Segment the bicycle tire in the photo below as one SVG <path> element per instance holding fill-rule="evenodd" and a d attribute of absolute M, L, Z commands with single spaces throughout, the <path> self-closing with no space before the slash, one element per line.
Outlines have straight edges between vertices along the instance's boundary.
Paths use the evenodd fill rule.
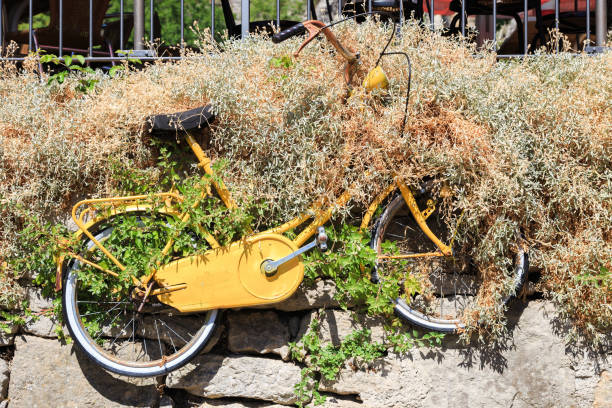
<path fill-rule="evenodd" d="M 138 303 L 134 301 L 132 292 L 113 291 L 109 290 L 97 292 L 87 280 L 92 278 L 86 264 L 78 259 L 72 259 L 64 263 L 64 278 L 62 302 L 65 321 L 71 336 L 82 351 L 92 360 L 107 370 L 118 374 L 135 377 L 148 377 L 166 374 L 184 365 L 204 348 L 213 332 L 218 310 L 209 311 L 202 315 L 182 315 L 176 311 L 152 299 L 141 311 L 137 311 Z M 105 220 L 90 229 L 95 239 L 103 243 L 109 240 L 118 229 L 119 222 L 129 217 L 143 220 L 149 214 L 121 214 Z M 80 247 L 83 255 L 90 255 L 97 250 L 93 241 L 88 238 L 84 238 Z M 97 314 L 106 315 L 106 320 L 98 322 L 89 317 Z M 152 329 L 151 321 L 155 328 L 157 339 Z M 165 329 L 161 336 L 159 328 Z M 131 323 L 131 334 L 127 334 Z M 131 314 L 131 320 L 124 325 Z M 97 274 L 105 274 L 99 270 Z"/>
<path fill-rule="evenodd" d="M 412 269 L 411 277 L 418 276 L 422 287 L 427 287 L 428 294 L 417 293 L 411 296 L 410 302 L 401 296 L 391 300 L 394 304 L 395 313 L 408 322 L 428 330 L 446 333 L 456 333 L 466 328 L 466 314 L 471 310 L 466 304 L 475 305 L 485 283 L 479 278 L 477 269 L 465 256 L 462 266 L 469 268 L 458 273 L 455 269 L 452 276 L 445 283 L 444 278 L 448 273 L 439 270 L 444 266 L 443 262 L 452 262 L 454 267 L 458 264 L 457 258 L 442 258 L 438 257 L 416 258 L 405 261 L 407 267 Z M 395 241 L 396 245 L 401 247 L 400 254 L 423 252 L 425 246 L 429 252 L 437 249 L 417 225 L 402 196 L 398 194 L 387 204 L 376 224 L 370 247 L 380 256 L 382 252 L 382 247 L 385 240 Z M 499 302 L 504 307 L 512 296 L 520 291 L 526 278 L 528 267 L 528 255 L 522 245 L 518 245 L 510 271 L 511 289 L 500 297 Z M 385 278 L 385 260 L 378 259 L 372 274 L 372 281 L 382 282 Z M 439 235 L 440 229 L 431 225 L 437 223 L 430 221 L 432 217 L 441 218 L 437 208 L 427 220 L 427 224 L 443 242 L 450 242 Z M 443 308 L 445 302 L 453 301 L 455 305 L 455 314 L 445 316 Z M 397 222 L 404 227 L 403 235 L 397 234 Z M 454 293 L 447 296 L 445 290 L 447 290 L 451 281 Z M 440 310 L 430 307 L 429 303 L 439 303 Z M 422 202 L 429 198 L 426 193 L 424 198 L 417 198 L 417 202 Z M 464 307 L 457 308 L 457 299 L 464 303 Z M 475 284 L 481 285 L 476 289 Z M 437 266 L 434 262 L 440 262 Z"/>

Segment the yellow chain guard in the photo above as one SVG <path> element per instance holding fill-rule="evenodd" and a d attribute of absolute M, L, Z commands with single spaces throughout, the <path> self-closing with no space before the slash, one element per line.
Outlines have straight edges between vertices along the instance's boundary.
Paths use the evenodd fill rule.
<path fill-rule="evenodd" d="M 171 291 L 157 296 L 160 301 L 183 312 L 193 312 L 217 309 L 255 306 L 279 302 L 293 294 L 303 279 L 304 267 L 300 256 L 280 266 L 275 276 L 267 277 L 260 269 L 261 263 L 267 259 L 277 260 L 297 250 L 295 244 L 284 236 L 276 234 L 262 234 L 243 241 L 237 242 L 227 247 L 210 250 L 203 254 L 180 259 L 164 266 L 157 271 L 154 278 L 161 288 L 176 285 L 186 285 L 184 289 Z"/>

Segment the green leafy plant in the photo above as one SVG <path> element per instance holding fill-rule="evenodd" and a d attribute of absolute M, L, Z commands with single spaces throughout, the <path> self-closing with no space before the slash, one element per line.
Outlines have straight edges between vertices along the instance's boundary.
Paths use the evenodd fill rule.
<path fill-rule="evenodd" d="M 371 338 L 371 330 L 365 328 L 352 332 L 337 345 L 322 343 L 320 332 L 321 324 L 317 317 L 310 321 L 309 329 L 299 342 L 290 343 L 291 356 L 295 360 L 306 365 L 301 371 L 301 380 L 295 384 L 294 390 L 298 399 L 298 406 L 302 407 L 312 400 L 316 406 L 325 403 L 325 396 L 319 392 L 319 384 L 321 380 L 330 381 L 336 380 L 342 368 L 350 361 L 352 369 L 358 369 L 386 355 L 388 349 L 398 353 L 405 353 L 414 347 L 433 347 L 441 345 L 444 334 L 438 333 L 428 333 L 421 335 L 418 331 L 406 332 L 400 332 L 396 329 L 388 328 L 386 343 L 373 342 Z"/>
<path fill-rule="evenodd" d="M 294 63 L 293 58 L 289 55 L 283 55 L 279 57 L 274 57 L 269 60 L 269 63 L 270 67 L 277 68 L 283 68 L 288 69 L 293 67 Z"/>
<path fill-rule="evenodd" d="M 40 57 L 40 62 L 54 64 L 58 70 L 57 72 L 49 76 L 47 81 L 47 85 L 51 85 L 54 83 L 63 84 L 65 81 L 67 76 L 77 72 L 84 74 L 82 77 L 78 78 L 78 84 L 75 89 L 83 93 L 92 92 L 99 80 L 90 76 L 96 72 L 90 67 L 85 65 L 85 57 L 81 55 L 68 56 L 68 55 L 61 57 L 51 54 L 45 54 Z"/>

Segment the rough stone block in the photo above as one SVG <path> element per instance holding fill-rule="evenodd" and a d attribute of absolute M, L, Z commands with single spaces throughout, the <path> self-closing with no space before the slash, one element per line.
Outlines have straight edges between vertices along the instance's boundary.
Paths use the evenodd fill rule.
<path fill-rule="evenodd" d="M 217 398 L 226 397 L 245 398 L 269 401 L 285 405 L 289 405 L 297 402 L 293 386 L 301 379 L 300 368 L 292 364 L 273 359 L 245 356 L 224 356 L 212 354 L 205 354 L 197 357 L 184 367 L 169 374 L 166 380 L 166 385 L 170 388 L 181 388 L 192 394 L 208 398 Z"/>
<path fill-rule="evenodd" d="M 334 282 L 329 280 L 321 280 L 316 282 L 314 287 L 310 288 L 302 284 L 292 296 L 285 301 L 275 304 L 274 308 L 281 311 L 287 311 L 287 312 L 321 308 L 325 307 L 330 308 L 339 306 L 338 302 L 334 300 L 334 296 L 336 293 L 336 287 Z"/>
<path fill-rule="evenodd" d="M 29 336 L 20 336 L 16 340 L 14 357 L 12 363 L 9 390 L 10 408 L 26 407 L 30 408 L 63 407 L 147 407 L 157 404 L 159 396 L 153 379 L 143 380 L 136 380 L 109 374 L 90 360 L 72 345 L 62 345 L 58 341 Z"/>
<path fill-rule="evenodd" d="M 228 347 L 230 351 L 237 353 L 254 353 L 263 354 L 272 353 L 281 356 L 283 360 L 287 360 L 289 356 L 289 331 L 287 326 L 281 320 L 276 312 L 272 311 L 247 311 L 243 312 L 230 312 L 228 315 Z"/>
<path fill-rule="evenodd" d="M 0 358 L 0 400 L 1 400 L 7 397 L 7 391 L 8 389 L 10 372 L 8 363 L 4 360 Z"/>

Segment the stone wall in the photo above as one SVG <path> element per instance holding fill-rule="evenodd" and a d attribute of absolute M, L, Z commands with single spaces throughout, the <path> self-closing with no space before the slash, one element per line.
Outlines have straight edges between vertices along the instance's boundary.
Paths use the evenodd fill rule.
<path fill-rule="evenodd" d="M 227 311 L 220 316 L 217 329 L 206 351 L 183 368 L 167 376 L 154 379 L 132 379 L 109 374 L 91 362 L 73 344 L 64 344 L 55 337 L 55 322 L 45 316 L 13 333 L 0 336 L 0 408 L 39 407 L 277 407 L 292 405 L 297 401 L 292 388 L 300 379 L 301 367 L 289 361 L 288 342 L 297 341 L 304 335 L 313 316 L 320 316 L 323 341 L 337 344 L 355 329 L 366 327 L 371 328 L 373 341 L 384 341 L 384 332 L 379 320 L 356 321 L 348 311 L 341 311 L 333 300 L 334 284 L 321 280 L 314 288 L 301 288 L 291 299 L 270 309 Z M 527 302 L 513 301 L 509 313 L 510 337 L 498 348 L 463 347 L 454 336 L 447 336 L 441 347 L 433 349 L 415 349 L 404 355 L 389 354 L 366 367 L 356 368 L 352 363 L 343 369 L 337 381 L 321 383 L 320 390 L 327 395 L 327 407 L 612 407 L 612 356 L 609 344 L 596 350 L 564 342 L 565 329 L 549 302 L 534 299 Z M 34 311 L 49 308 L 49 302 L 30 290 L 30 304 Z"/>

